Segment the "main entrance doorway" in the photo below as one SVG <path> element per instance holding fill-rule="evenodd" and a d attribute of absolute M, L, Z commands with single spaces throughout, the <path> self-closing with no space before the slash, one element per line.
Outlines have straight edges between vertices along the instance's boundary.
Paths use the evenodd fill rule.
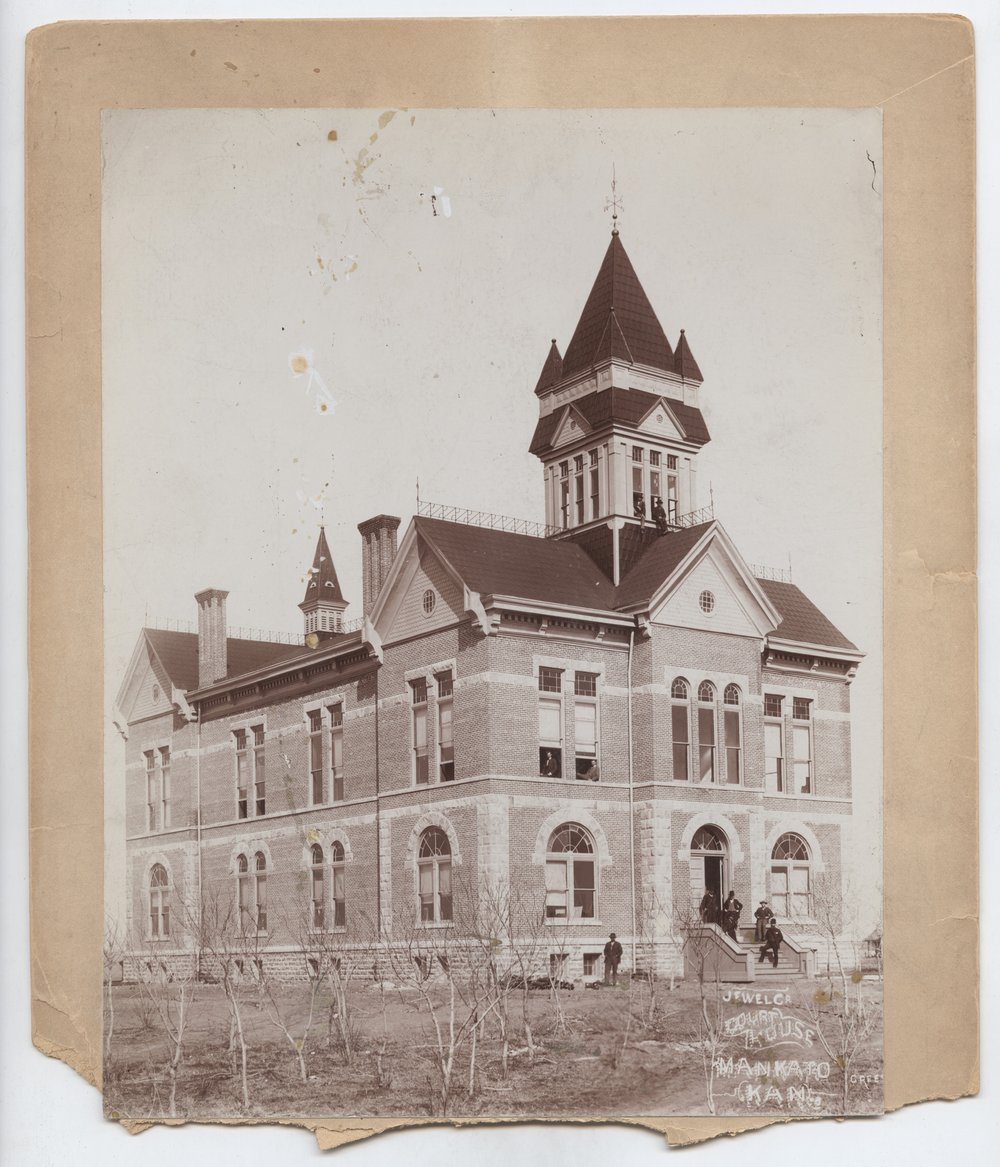
<path fill-rule="evenodd" d="M 720 829 L 710 824 L 698 829 L 692 840 L 691 852 L 696 874 L 703 874 L 703 890 L 711 891 L 715 898 L 716 914 L 724 901 L 727 876 L 727 845 L 725 837 Z"/>

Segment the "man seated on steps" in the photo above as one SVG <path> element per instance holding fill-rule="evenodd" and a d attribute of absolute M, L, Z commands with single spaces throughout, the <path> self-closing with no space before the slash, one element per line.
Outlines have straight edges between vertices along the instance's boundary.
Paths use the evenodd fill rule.
<path fill-rule="evenodd" d="M 772 916 L 764 936 L 764 944 L 761 948 L 758 963 L 762 963 L 769 950 L 772 954 L 772 960 L 774 968 L 778 966 L 780 946 L 783 940 L 783 934 L 776 924 L 776 920 Z"/>

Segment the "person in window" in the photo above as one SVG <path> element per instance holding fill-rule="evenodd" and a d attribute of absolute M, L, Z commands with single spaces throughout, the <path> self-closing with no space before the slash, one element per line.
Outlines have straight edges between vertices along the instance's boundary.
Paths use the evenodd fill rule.
<path fill-rule="evenodd" d="M 699 912 L 701 920 L 706 923 L 715 923 L 718 915 L 718 907 L 715 895 L 713 890 L 709 888 L 705 892 L 700 903 Z"/>
<path fill-rule="evenodd" d="M 743 906 L 731 889 L 724 903 L 722 913 L 722 928 L 734 941 L 738 942 L 737 929 L 739 918 Z"/>
<path fill-rule="evenodd" d="M 600 780 L 600 774 L 598 762 L 594 758 L 581 776 L 582 779 L 596 782 Z"/>
<path fill-rule="evenodd" d="M 640 492 L 635 492 L 633 498 L 634 512 L 634 516 L 640 519 L 640 529 L 644 529 L 646 518 L 645 496 Z"/>
<path fill-rule="evenodd" d="M 774 968 L 778 966 L 780 946 L 783 940 L 783 934 L 776 924 L 776 920 L 772 917 L 769 921 L 768 927 L 764 935 L 764 943 L 760 950 L 759 963 L 763 962 L 766 954 L 770 952 Z"/>
<path fill-rule="evenodd" d="M 755 938 L 757 943 L 762 943 L 769 921 L 773 918 L 773 914 L 766 900 L 762 900 L 759 907 L 754 914 L 756 923 L 755 928 Z"/>
<path fill-rule="evenodd" d="M 616 940 L 616 934 L 612 932 L 608 941 L 605 945 L 603 950 L 604 960 L 604 984 L 616 986 L 618 969 L 623 953 L 622 945 Z"/>
<path fill-rule="evenodd" d="M 548 777 L 559 777 L 559 762 L 551 750 L 545 752 L 541 768 L 541 775 Z"/>
<path fill-rule="evenodd" d="M 651 512 L 651 516 L 656 524 L 659 535 L 663 535 L 667 533 L 668 525 L 666 512 L 663 505 L 662 499 L 658 496 L 654 498 Z"/>

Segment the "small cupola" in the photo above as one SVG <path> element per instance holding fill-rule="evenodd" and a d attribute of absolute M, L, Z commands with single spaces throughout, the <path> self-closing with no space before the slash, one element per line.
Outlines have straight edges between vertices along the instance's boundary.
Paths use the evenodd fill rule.
<path fill-rule="evenodd" d="M 307 643 L 315 643 L 341 633 L 343 626 L 343 615 L 349 603 L 343 597 L 323 527 L 321 527 L 313 562 L 308 574 L 305 596 L 299 606 L 304 615 L 304 633 Z"/>

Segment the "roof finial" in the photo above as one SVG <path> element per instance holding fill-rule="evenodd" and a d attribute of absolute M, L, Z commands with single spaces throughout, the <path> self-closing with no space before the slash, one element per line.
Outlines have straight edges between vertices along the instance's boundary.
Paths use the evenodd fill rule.
<path fill-rule="evenodd" d="M 617 224 L 619 213 L 623 208 L 623 204 L 621 198 L 617 195 L 616 186 L 616 182 L 615 167 L 613 162 L 612 172 L 611 197 L 606 201 L 605 210 L 611 209 L 612 213 L 612 236 L 616 237 L 619 233 Z"/>

